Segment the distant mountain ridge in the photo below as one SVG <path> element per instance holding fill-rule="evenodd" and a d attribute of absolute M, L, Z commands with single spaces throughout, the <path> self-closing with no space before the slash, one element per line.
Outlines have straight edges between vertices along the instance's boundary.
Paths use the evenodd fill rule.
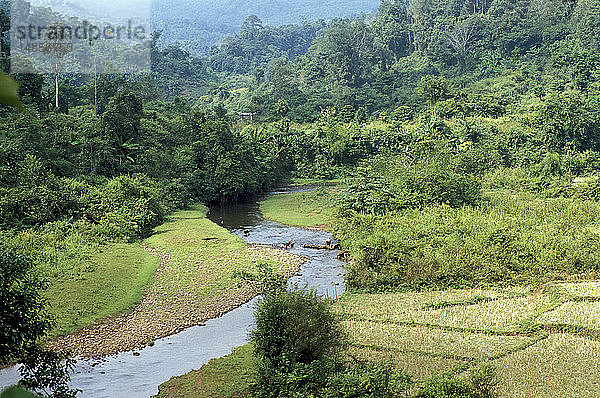
<path fill-rule="evenodd" d="M 230 36 L 238 32 L 244 20 L 251 15 L 256 15 L 267 25 L 273 26 L 296 23 L 312 20 L 351 16 L 374 12 L 380 4 L 381 0 L 216 0 L 193 0 L 189 1 L 178 0 L 174 1 L 158 1 L 153 3 L 153 29 L 164 31 L 161 38 L 167 44 L 177 44 L 196 55 L 206 54 L 211 46 L 226 36 Z"/>
<path fill-rule="evenodd" d="M 355 16 L 362 14 L 375 12 L 382 0 L 173 0 L 167 1 L 151 0 L 29 0 L 32 5 L 47 7 L 60 14 L 78 17 L 82 19 L 120 21 L 139 16 L 145 19 L 150 13 L 153 30 L 162 30 L 161 45 L 177 45 L 197 56 L 206 56 L 213 45 L 224 38 L 238 33 L 243 21 L 250 15 L 257 15 L 265 25 L 274 26 L 299 23 L 321 19 Z"/>

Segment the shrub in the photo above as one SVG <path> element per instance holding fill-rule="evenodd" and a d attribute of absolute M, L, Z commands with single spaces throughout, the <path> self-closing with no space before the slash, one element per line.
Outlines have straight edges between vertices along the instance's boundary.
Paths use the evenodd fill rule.
<path fill-rule="evenodd" d="M 35 343 L 46 334 L 51 325 L 45 308 L 46 302 L 40 293 L 44 286 L 43 281 L 35 275 L 32 262 L 27 258 L 0 245 L 0 300 L 1 304 L 0 309 L 0 364 L 23 354 L 26 348 Z"/>
<path fill-rule="evenodd" d="M 413 110 L 408 106 L 398 106 L 391 114 L 391 119 L 395 121 L 401 122 L 405 122 L 410 121 L 413 117 Z"/>
<path fill-rule="evenodd" d="M 495 368 L 490 365 L 486 365 L 471 372 L 467 380 L 456 378 L 433 378 L 427 381 L 425 385 L 416 396 L 418 398 L 493 398 L 497 396 L 496 389 L 497 383 L 494 372 Z"/>
<path fill-rule="evenodd" d="M 61 180 L 44 168 L 41 161 L 32 156 L 28 156 L 25 160 L 19 163 L 18 170 L 18 181 L 13 185 L 0 188 L 0 227 L 7 228 L 18 228 L 41 225 L 48 222 L 56 221 L 64 217 L 74 217 L 80 212 L 82 205 L 78 199 L 71 179 Z"/>
<path fill-rule="evenodd" d="M 140 175 L 122 176 L 114 178 L 101 188 L 98 194 L 96 209 L 101 214 L 100 224 L 107 225 L 107 233 L 111 235 L 115 232 L 123 231 L 122 235 L 133 237 L 145 237 L 149 235 L 154 227 L 163 222 L 164 212 L 159 200 L 158 191 L 155 185 L 148 177 Z M 114 232 L 109 232 L 114 228 L 116 228 Z"/>
<path fill-rule="evenodd" d="M 359 362 L 331 376 L 326 389 L 321 396 L 328 398 L 352 398 L 356 397 L 367 398 L 382 398 L 403 396 L 412 384 L 410 377 L 404 373 L 394 370 L 391 365 L 378 365 Z"/>
<path fill-rule="evenodd" d="M 370 291 L 395 290 L 425 286 L 442 288 L 447 287 L 467 287 L 502 284 L 535 283 L 577 275 L 596 275 L 600 274 L 599 237 L 595 224 L 600 214 L 600 206 L 595 202 L 564 198 L 543 200 L 532 197 L 498 195 L 487 198 L 489 202 L 477 208 L 464 207 L 456 209 L 442 205 L 376 215 L 358 214 L 337 222 L 335 231 L 345 247 L 352 253 L 354 261 L 350 263 L 347 277 L 348 287 Z"/>
<path fill-rule="evenodd" d="M 255 349 L 255 354 L 259 361 L 258 377 L 253 387 L 254 394 L 259 397 L 268 397 L 287 396 L 291 393 L 301 394 L 319 390 L 325 386 L 328 375 L 334 366 L 331 358 L 334 351 L 340 344 L 341 336 L 337 323 L 327 303 L 318 298 L 314 291 L 308 292 L 297 290 L 292 292 L 276 291 L 266 295 L 259 305 L 255 313 L 256 321 L 256 330 L 251 334 Z"/>
<path fill-rule="evenodd" d="M 268 295 L 262 300 L 255 313 L 256 321 L 256 330 L 251 334 L 257 356 L 277 366 L 283 366 L 287 363 L 302 363 L 307 364 L 317 360 L 327 358 L 338 345 L 341 337 L 334 316 L 331 312 L 327 303 L 319 298 L 314 291 L 308 292 L 297 290 L 290 292 L 277 292 Z"/>
<path fill-rule="evenodd" d="M 342 214 L 348 214 L 354 212 L 362 212 L 374 214 L 381 214 L 387 211 L 395 211 L 410 208 L 416 208 L 433 204 L 447 204 L 453 207 L 477 204 L 480 198 L 480 184 L 476 177 L 457 171 L 447 156 L 438 154 L 419 156 L 412 159 L 400 156 L 388 160 L 380 158 L 365 165 L 357 171 L 357 176 L 351 183 L 347 192 L 339 200 L 337 204 Z"/>
<path fill-rule="evenodd" d="M 574 190 L 574 196 L 582 199 L 596 201 L 600 201 L 600 177 L 596 176 L 590 176 L 588 177 L 575 179 L 573 190 Z"/>

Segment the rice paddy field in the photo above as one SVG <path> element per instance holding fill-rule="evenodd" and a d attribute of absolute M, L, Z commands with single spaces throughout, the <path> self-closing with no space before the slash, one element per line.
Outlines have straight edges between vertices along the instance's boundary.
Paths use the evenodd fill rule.
<path fill-rule="evenodd" d="M 348 361 L 363 360 L 379 362 L 388 361 L 409 374 L 418 382 L 435 375 L 463 375 L 470 369 L 488 363 L 495 364 L 499 383 L 498 396 L 505 397 L 595 397 L 600 395 L 600 282 L 550 284 L 534 289 L 519 288 L 481 290 L 477 289 L 379 294 L 348 294 L 334 304 L 335 311 L 347 336 L 348 345 L 343 353 Z"/>
<path fill-rule="evenodd" d="M 498 382 L 497 396 L 501 398 L 562 397 L 600 397 L 600 324 L 594 321 L 600 314 L 600 282 L 548 284 L 538 288 L 475 289 L 379 294 L 347 294 L 332 305 L 346 335 L 347 343 L 342 352 L 342 358 L 348 362 L 363 361 L 391 364 L 410 375 L 416 381 L 415 392 L 420 384 L 435 376 L 466 376 L 473 368 L 489 363 L 495 365 Z M 229 356 L 212 361 L 198 370 L 173 379 L 161 386 L 159 397 L 247 397 L 254 365 L 250 346 L 244 346 Z"/>

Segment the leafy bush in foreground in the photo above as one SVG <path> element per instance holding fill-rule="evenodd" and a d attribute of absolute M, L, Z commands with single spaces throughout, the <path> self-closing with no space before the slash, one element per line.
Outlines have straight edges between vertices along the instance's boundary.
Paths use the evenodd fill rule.
<path fill-rule="evenodd" d="M 330 310 L 327 303 L 316 296 L 315 292 L 275 290 L 267 294 L 255 312 L 256 328 L 252 335 L 254 346 L 254 353 L 258 360 L 257 378 L 253 386 L 253 394 L 257 397 L 313 397 L 340 398 L 363 397 L 382 398 L 404 393 L 411 382 L 409 377 L 388 367 L 360 363 L 349 367 L 336 361 L 334 356 L 335 350 L 341 346 L 341 333 L 337 322 Z"/>
<path fill-rule="evenodd" d="M 255 346 L 255 354 L 259 360 L 258 376 L 254 388 L 255 395 L 260 397 L 273 396 L 284 396 L 290 392 L 308 392 L 318 390 L 326 384 L 327 376 L 334 366 L 330 356 L 339 345 L 341 335 L 336 321 L 326 302 L 317 297 L 314 291 L 308 292 L 297 290 L 292 292 L 278 291 L 267 294 L 255 312 L 256 322 L 256 329 L 252 334 L 252 340 Z"/>
<path fill-rule="evenodd" d="M 340 334 L 334 316 L 330 311 L 328 305 L 317 296 L 315 292 L 306 292 L 298 290 L 290 292 L 276 292 L 265 297 L 260 304 L 255 314 L 256 320 L 256 329 L 252 335 L 257 357 L 278 367 L 284 367 L 287 363 L 292 364 L 302 363 L 306 364 L 327 358 L 340 341 Z"/>
<path fill-rule="evenodd" d="M 28 346 L 35 343 L 44 336 L 51 325 L 45 307 L 46 303 L 40 293 L 45 284 L 34 274 L 33 265 L 30 260 L 13 251 L 0 246 L 0 300 L 1 304 L 0 309 L 0 364 L 22 355 Z"/>

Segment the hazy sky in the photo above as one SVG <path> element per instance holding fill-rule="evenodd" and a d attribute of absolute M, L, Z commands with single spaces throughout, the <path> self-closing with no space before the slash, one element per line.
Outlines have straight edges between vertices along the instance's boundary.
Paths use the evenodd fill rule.
<path fill-rule="evenodd" d="M 240 14 L 256 14 L 268 22 L 271 16 L 293 15 L 300 20 L 304 18 L 313 19 L 320 17 L 344 16 L 350 9 L 357 13 L 375 11 L 381 0 L 167 0 L 163 1 L 151 0 L 30 0 L 31 4 L 38 5 L 51 6 L 55 11 L 66 13 L 70 11 L 81 14 L 74 5 L 79 6 L 91 12 L 93 17 L 124 18 L 147 16 L 153 9 L 152 17 L 157 19 L 186 18 L 198 20 L 206 16 L 207 22 L 219 20 L 229 15 L 235 15 L 238 20 Z M 75 15 L 88 18 L 92 15 Z M 274 23 L 282 22 L 281 18 Z M 229 21 L 236 24 L 240 21 Z M 336 13 L 336 9 L 344 9 Z M 326 15 L 321 15 L 324 9 Z M 286 17 L 285 22 L 290 19 Z"/>

